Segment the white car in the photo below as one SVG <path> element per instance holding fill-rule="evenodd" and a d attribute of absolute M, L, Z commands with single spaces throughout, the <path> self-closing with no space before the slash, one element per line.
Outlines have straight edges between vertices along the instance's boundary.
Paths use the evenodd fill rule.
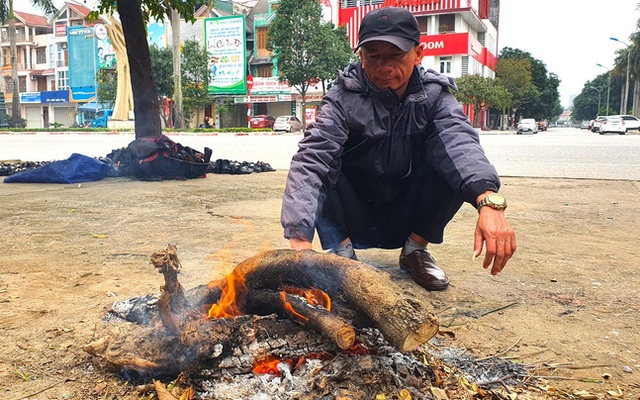
<path fill-rule="evenodd" d="M 601 135 L 610 132 L 612 133 L 625 134 L 627 129 L 624 120 L 619 116 L 607 116 L 601 123 L 599 128 L 599 132 Z"/>
<path fill-rule="evenodd" d="M 294 132 L 302 130 L 302 122 L 295 116 L 290 115 L 281 116 L 277 117 L 273 125 L 272 131 L 276 132 L 277 131 Z"/>
<path fill-rule="evenodd" d="M 640 130 L 640 119 L 634 116 L 630 115 L 618 115 L 615 117 L 620 117 L 623 119 L 627 131 L 634 130 Z"/>
<path fill-rule="evenodd" d="M 538 126 L 534 118 L 528 118 L 527 119 L 523 119 L 518 123 L 516 132 L 517 134 L 521 134 L 524 132 L 530 132 L 534 134 L 538 133 Z"/>
<path fill-rule="evenodd" d="M 591 131 L 594 132 L 599 132 L 599 129 L 602 122 L 606 117 L 604 116 L 597 116 L 596 118 L 591 125 Z"/>

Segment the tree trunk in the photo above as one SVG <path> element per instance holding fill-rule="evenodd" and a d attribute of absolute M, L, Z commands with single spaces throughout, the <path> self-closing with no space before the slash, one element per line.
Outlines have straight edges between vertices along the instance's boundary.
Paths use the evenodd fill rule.
<path fill-rule="evenodd" d="M 638 80 L 634 80 L 633 100 L 632 105 L 632 111 L 633 109 L 632 115 L 636 116 L 640 115 L 640 81 Z"/>
<path fill-rule="evenodd" d="M 181 53 L 180 48 L 181 38 L 180 15 L 178 11 L 171 9 L 172 40 L 173 72 L 174 92 L 173 97 L 174 102 L 173 109 L 173 127 L 180 129 L 184 128 L 184 120 L 182 94 L 181 81 Z"/>
<path fill-rule="evenodd" d="M 161 121 L 159 110 L 159 98 L 154 80 L 151 73 L 151 62 L 146 30 L 144 24 L 140 2 L 128 0 L 117 0 L 117 9 L 121 19 L 130 67 L 130 72 L 134 104 L 135 126 L 135 138 L 154 137 L 162 135 Z"/>
<path fill-rule="evenodd" d="M 19 83 L 17 56 L 16 33 L 16 23 L 13 11 L 13 0 L 9 0 L 9 7 L 8 32 L 10 46 L 11 78 L 13 83 L 12 98 L 12 127 L 22 127 L 22 120 L 20 108 Z"/>

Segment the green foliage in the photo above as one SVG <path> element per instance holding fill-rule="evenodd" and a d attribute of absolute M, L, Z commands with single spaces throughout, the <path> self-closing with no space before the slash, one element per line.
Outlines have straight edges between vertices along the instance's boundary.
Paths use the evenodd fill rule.
<path fill-rule="evenodd" d="M 117 91 L 117 75 L 114 70 L 100 69 L 96 75 L 97 89 L 97 94 L 98 102 L 103 103 L 108 103 L 112 104 L 115 103 Z"/>
<path fill-rule="evenodd" d="M 149 47 L 152 67 L 152 74 L 159 96 L 164 97 L 171 97 L 173 94 L 173 78 L 172 51 L 169 47 L 159 48 L 155 44 Z"/>
<path fill-rule="evenodd" d="M 227 115 L 232 115 L 236 113 L 238 106 L 233 100 L 234 99 L 226 98 L 222 104 L 217 104 L 216 107 L 217 111 L 222 115 L 229 114 Z M 245 129 L 247 128 L 243 128 L 241 129 Z"/>
<path fill-rule="evenodd" d="M 597 115 L 617 114 L 617 111 L 613 113 L 611 104 L 608 111 L 606 104 L 609 87 L 609 72 L 597 76 L 593 81 L 587 81 L 584 86 L 581 93 L 574 98 L 573 103 L 572 120 L 577 121 L 590 120 L 595 119 Z M 620 103 L 616 101 L 616 106 Z"/>
<path fill-rule="evenodd" d="M 499 110 L 503 110 L 511 105 L 511 96 L 505 87 L 499 84 L 493 79 L 483 77 L 480 75 L 475 74 L 473 75 L 465 75 L 455 80 L 459 90 L 454 93 L 457 100 L 463 103 L 472 105 L 474 109 L 474 114 L 476 118 L 480 118 L 482 107 L 493 107 Z M 473 120 L 473 126 L 477 126 L 477 120 Z"/>
<path fill-rule="evenodd" d="M 513 96 L 513 108 L 515 121 L 521 116 L 535 118 L 541 120 L 554 120 L 562 113 L 558 89 L 560 82 L 557 75 L 549 72 L 543 62 L 533 57 L 530 53 L 517 49 L 507 47 L 501 51 L 496 72 L 497 79 Z"/>
<path fill-rule="evenodd" d="M 183 44 L 181 69 L 182 75 L 183 110 L 186 121 L 190 120 L 191 115 L 196 108 L 210 105 L 213 99 L 207 92 L 208 80 L 208 67 L 207 63 L 208 57 L 207 52 L 199 42 L 194 40 L 186 40 Z"/>
<path fill-rule="evenodd" d="M 177 10 L 186 21 L 195 21 L 194 14 L 196 7 L 202 3 L 202 1 L 196 0 L 137 0 L 143 8 L 143 18 L 147 19 L 143 22 L 147 22 L 151 18 L 157 20 L 163 20 L 170 17 L 171 9 Z M 111 0 L 99 0 L 97 7 L 97 11 L 90 12 L 90 18 L 97 19 L 100 14 L 105 14 L 110 15 L 117 12 L 117 1 Z M 132 0 L 118 0 L 121 1 L 134 1 Z"/>
<path fill-rule="evenodd" d="M 15 0 L 0 0 L 0 23 L 6 24 L 8 20 L 14 18 L 11 12 L 13 9 L 13 4 Z M 51 0 L 30 0 L 31 4 L 35 7 L 40 9 L 48 16 L 53 14 L 57 11 L 56 8 Z M 22 2 L 25 0 L 18 0 Z"/>
<path fill-rule="evenodd" d="M 333 80 L 337 75 L 338 71 L 342 70 L 349 64 L 357 60 L 357 56 L 352 52 L 345 25 L 335 29 L 332 23 L 323 23 L 320 32 L 315 38 L 318 42 L 315 44 L 316 48 L 323 49 L 323 56 L 318 58 L 319 67 L 318 74 L 318 80 L 325 81 Z"/>
<path fill-rule="evenodd" d="M 267 48 L 272 51 L 274 56 L 277 60 L 277 64 L 281 81 L 288 81 L 289 85 L 295 87 L 304 97 L 308 89 L 310 80 L 314 80 L 324 74 L 321 60 L 324 56 L 325 50 L 321 45 L 330 37 L 321 20 L 322 9 L 320 3 L 316 0 L 281 0 L 268 32 L 267 39 Z"/>
<path fill-rule="evenodd" d="M 518 59 L 500 58 L 497 65 L 496 72 L 496 80 L 511 93 L 513 100 L 512 107 L 517 110 L 526 104 L 530 103 L 539 97 L 539 91 L 533 83 L 531 71 L 531 65 L 530 60 Z"/>

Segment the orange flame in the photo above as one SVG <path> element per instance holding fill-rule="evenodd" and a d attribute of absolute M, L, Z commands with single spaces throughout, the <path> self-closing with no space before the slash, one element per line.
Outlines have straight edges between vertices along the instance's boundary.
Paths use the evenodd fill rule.
<path fill-rule="evenodd" d="M 304 321 L 308 321 L 307 317 L 295 311 L 290 303 L 287 301 L 286 296 L 287 293 L 299 296 L 305 299 L 307 303 L 313 306 L 322 306 L 330 312 L 331 310 L 331 299 L 326 293 L 319 289 L 315 288 L 305 289 L 294 287 L 284 287 L 280 294 L 282 300 L 286 311 Z"/>
<path fill-rule="evenodd" d="M 253 369 L 253 373 L 260 374 L 270 374 L 280 376 L 281 374 L 280 370 L 277 368 L 280 363 L 285 362 L 292 366 L 295 364 L 293 360 L 283 360 L 273 356 L 266 357 L 266 359 L 256 362 Z"/>
<path fill-rule="evenodd" d="M 221 296 L 218 303 L 212 305 L 208 312 L 208 318 L 229 318 L 241 315 L 241 313 L 238 308 L 236 301 L 237 294 L 240 289 L 246 290 L 246 285 L 244 276 L 236 274 L 234 269 L 234 271 L 226 276 L 227 280 L 227 285 L 223 288 Z"/>
<path fill-rule="evenodd" d="M 283 292 L 296 295 L 305 298 L 308 303 L 313 306 L 322 306 L 330 312 L 331 310 L 331 300 L 327 293 L 319 289 L 315 288 L 305 289 L 294 287 L 288 287 L 283 287 Z"/>
<path fill-rule="evenodd" d="M 305 321 L 309 320 L 308 319 L 307 317 L 295 311 L 292 306 L 287 300 L 286 297 L 286 292 L 284 291 L 280 291 L 280 296 L 284 304 L 285 311 L 287 311 L 291 314 Z"/>

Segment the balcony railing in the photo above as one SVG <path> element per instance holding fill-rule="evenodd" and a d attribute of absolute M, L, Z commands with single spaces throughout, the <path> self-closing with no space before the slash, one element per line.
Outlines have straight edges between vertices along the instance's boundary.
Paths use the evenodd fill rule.
<path fill-rule="evenodd" d="M 2 35 L 1 33 L 0 38 L 1 42 L 6 43 L 4 42 L 9 42 L 9 36 L 7 32 L 2 32 Z M 23 34 L 17 34 L 16 37 L 16 42 L 22 42 L 26 41 L 26 36 Z"/>

